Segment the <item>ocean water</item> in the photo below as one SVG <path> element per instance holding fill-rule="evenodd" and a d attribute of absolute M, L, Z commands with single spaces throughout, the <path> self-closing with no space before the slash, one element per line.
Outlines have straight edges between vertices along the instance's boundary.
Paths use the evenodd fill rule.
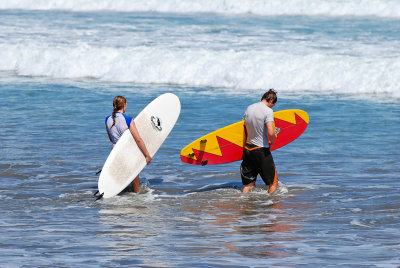
<path fill-rule="evenodd" d="M 0 111 L 2 115 L 0 137 L 0 267 L 7 267 L 263 267 L 400 267 L 400 165 L 400 1 L 310 1 L 157 1 L 83 1 L 19 0 L 0 2 Z M 273 110 L 302 109 L 308 112 L 311 122 L 303 135 L 291 144 L 273 152 L 280 182 L 277 192 L 270 195 L 260 179 L 252 193 L 242 194 L 238 162 L 213 166 L 192 166 L 180 162 L 179 151 L 193 140 L 209 132 L 239 120 L 248 105 L 259 100 L 264 91 L 270 88 L 278 90 L 278 102 Z M 95 201 L 93 194 L 97 189 L 98 172 L 111 150 L 103 120 L 112 110 L 112 100 L 115 95 L 124 95 L 128 101 L 127 115 L 135 116 L 153 99 L 164 92 L 173 92 L 181 99 L 182 111 L 177 124 L 151 163 L 141 174 L 141 194 L 124 193 L 113 198 Z"/>

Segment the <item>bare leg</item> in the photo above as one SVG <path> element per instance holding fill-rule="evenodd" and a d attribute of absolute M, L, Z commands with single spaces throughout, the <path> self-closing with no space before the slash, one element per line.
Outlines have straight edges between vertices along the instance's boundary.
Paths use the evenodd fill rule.
<path fill-rule="evenodd" d="M 139 193 L 140 189 L 139 178 L 139 174 L 132 182 L 132 186 L 133 192 L 138 193 Z"/>
<path fill-rule="evenodd" d="M 243 187 L 243 193 L 247 193 L 255 186 L 255 182 L 252 182 L 248 184 Z"/>
<path fill-rule="evenodd" d="M 277 189 L 278 185 L 278 181 L 274 181 L 274 183 L 270 185 L 269 184 L 269 188 L 268 193 L 271 194 Z"/>
<path fill-rule="evenodd" d="M 270 186 L 269 184 L 269 188 L 268 193 L 271 194 L 277 189 L 278 185 L 278 179 L 275 171 L 275 177 L 273 182 Z"/>

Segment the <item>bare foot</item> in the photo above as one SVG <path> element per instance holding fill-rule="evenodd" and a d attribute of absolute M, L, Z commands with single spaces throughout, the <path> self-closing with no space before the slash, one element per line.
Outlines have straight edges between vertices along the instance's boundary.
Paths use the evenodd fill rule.
<path fill-rule="evenodd" d="M 278 185 L 278 180 L 275 180 L 269 187 L 268 193 L 271 194 L 277 189 Z"/>
<path fill-rule="evenodd" d="M 251 182 L 253 183 L 248 184 L 243 187 L 243 193 L 247 193 L 255 186 L 255 182 Z"/>

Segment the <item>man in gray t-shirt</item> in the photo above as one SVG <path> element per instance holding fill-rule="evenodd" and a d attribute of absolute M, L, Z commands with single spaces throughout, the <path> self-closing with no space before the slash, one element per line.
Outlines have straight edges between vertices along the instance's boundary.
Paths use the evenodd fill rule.
<path fill-rule="evenodd" d="M 266 105 L 265 101 L 260 101 L 249 106 L 246 111 L 242 119 L 245 120 L 247 132 L 247 141 L 259 147 L 269 147 L 268 141 L 267 124 L 270 122 L 274 123 L 274 117 L 273 110 Z"/>
<path fill-rule="evenodd" d="M 258 175 L 260 175 L 263 180 L 269 187 L 269 194 L 275 191 L 278 185 L 278 178 L 277 178 L 275 165 L 269 148 L 271 148 L 275 141 L 275 137 L 274 117 L 272 108 L 277 101 L 276 92 L 270 88 L 262 97 L 260 102 L 250 105 L 245 112 L 244 116 L 247 138 L 245 146 L 244 145 L 243 159 L 240 170 L 241 172 L 242 182 L 244 186 L 243 191 L 245 193 L 249 192 L 254 187 Z"/>

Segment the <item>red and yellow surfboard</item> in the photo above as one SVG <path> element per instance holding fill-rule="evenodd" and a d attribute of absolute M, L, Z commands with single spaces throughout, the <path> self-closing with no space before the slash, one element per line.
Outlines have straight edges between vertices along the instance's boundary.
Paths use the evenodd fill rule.
<path fill-rule="evenodd" d="M 189 144 L 181 150 L 181 160 L 186 163 L 197 165 L 209 165 L 227 163 L 240 160 L 242 159 L 243 151 L 245 140 L 244 121 L 240 121 L 210 133 L 196 140 Z M 284 146 L 298 138 L 303 133 L 307 127 L 309 122 L 309 116 L 304 110 L 292 109 L 290 110 L 286 110 L 274 112 L 274 120 L 277 137 L 271 151 Z"/>

